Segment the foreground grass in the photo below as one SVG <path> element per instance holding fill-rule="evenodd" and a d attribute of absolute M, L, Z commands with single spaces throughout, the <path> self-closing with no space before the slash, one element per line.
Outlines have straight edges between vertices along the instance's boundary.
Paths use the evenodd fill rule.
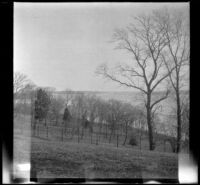
<path fill-rule="evenodd" d="M 96 178 L 177 178 L 178 166 L 178 158 L 176 154 L 163 153 L 146 151 L 135 150 L 131 148 L 121 148 L 105 146 L 99 146 L 81 143 L 67 142 L 63 143 L 58 141 L 59 142 L 50 141 L 42 139 L 36 138 L 32 138 L 31 153 L 31 160 L 34 165 L 34 169 L 32 169 L 36 171 L 38 179 L 39 178 L 91 178 L 89 179 Z"/>
<path fill-rule="evenodd" d="M 23 124 L 22 131 L 20 126 L 18 129 L 19 124 L 15 124 L 14 155 L 15 161 L 19 163 L 23 163 L 31 160 L 34 165 L 33 170 L 35 171 L 38 178 L 91 178 L 89 179 L 98 178 L 176 178 L 178 170 L 178 157 L 176 154 L 155 152 L 151 152 L 147 150 L 137 150 L 134 148 L 120 146 L 119 149 L 115 146 L 107 144 L 108 145 L 94 145 L 83 143 L 77 143 L 77 141 L 68 142 L 52 141 L 40 138 L 31 138 L 31 147 L 27 145 L 30 141 L 30 124 Z M 18 123 L 20 119 L 15 122 Z M 28 120 L 24 120 L 25 123 Z M 30 148 L 31 150 L 31 156 L 30 153 Z"/>

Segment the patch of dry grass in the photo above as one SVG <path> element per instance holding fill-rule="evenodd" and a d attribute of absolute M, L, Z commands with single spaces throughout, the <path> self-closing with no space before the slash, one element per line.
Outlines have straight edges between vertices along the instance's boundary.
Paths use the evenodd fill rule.
<path fill-rule="evenodd" d="M 119 148 L 115 147 L 99 146 L 81 143 L 81 144 L 69 142 L 65 143 L 41 140 L 37 138 L 32 138 L 32 149 L 31 153 L 32 161 L 35 164 L 38 177 L 49 178 L 49 177 L 54 178 L 62 177 L 63 178 L 74 178 L 72 177 L 81 178 L 150 178 L 177 178 L 178 164 L 178 160 L 177 155 L 173 154 L 135 150 L 130 148 Z"/>

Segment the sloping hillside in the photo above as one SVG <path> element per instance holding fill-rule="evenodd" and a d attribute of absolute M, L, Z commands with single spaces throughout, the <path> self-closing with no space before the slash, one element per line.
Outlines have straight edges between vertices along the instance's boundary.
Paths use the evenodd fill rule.
<path fill-rule="evenodd" d="M 85 144 L 69 143 L 51 142 L 34 138 L 32 140 L 32 148 L 31 153 L 32 163 L 34 163 L 34 169 L 38 178 L 85 178 L 89 179 L 100 178 L 165 178 L 171 178 L 176 179 L 178 170 L 178 156 L 175 154 L 165 154 L 157 152 L 152 152 L 135 150 L 127 148 L 118 148 L 114 147 L 100 146 Z"/>

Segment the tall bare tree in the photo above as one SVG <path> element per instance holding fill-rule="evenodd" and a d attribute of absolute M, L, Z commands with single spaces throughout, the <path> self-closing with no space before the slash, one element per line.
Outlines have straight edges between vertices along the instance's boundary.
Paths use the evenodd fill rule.
<path fill-rule="evenodd" d="M 169 75 L 169 79 L 171 83 L 173 89 L 175 93 L 176 110 L 177 124 L 177 143 L 176 152 L 180 152 L 181 142 L 181 137 L 182 118 L 181 114 L 183 106 L 182 105 L 182 100 L 181 91 L 184 90 L 185 86 L 188 85 L 189 71 L 189 58 L 190 52 L 189 39 L 189 22 L 187 14 L 184 12 L 178 11 L 170 13 L 166 8 L 165 11 L 159 11 L 155 12 L 156 17 L 160 24 L 159 26 L 163 28 L 165 33 L 165 37 L 167 41 L 167 45 L 168 49 L 162 56 L 163 60 L 168 71 L 170 71 L 175 65 L 175 70 Z"/>
<path fill-rule="evenodd" d="M 158 24 L 153 14 L 148 15 L 144 15 L 135 17 L 134 22 L 128 28 L 124 29 L 120 29 L 116 30 L 113 36 L 113 42 L 117 42 L 117 49 L 122 49 L 127 51 L 132 57 L 132 64 L 121 64 L 116 67 L 114 72 L 111 72 L 106 65 L 102 65 L 97 69 L 97 73 L 102 75 L 106 78 L 118 83 L 119 84 L 128 87 L 136 89 L 143 93 L 145 102 L 147 122 L 148 126 L 149 140 L 149 150 L 155 150 L 155 144 L 153 134 L 154 131 L 152 119 L 152 115 L 156 110 L 156 105 L 168 97 L 169 89 L 164 90 L 162 96 L 154 100 L 152 98 L 152 94 L 159 88 L 164 81 L 169 75 L 173 69 L 173 68 L 169 71 L 164 70 L 164 63 L 161 55 L 167 45 L 167 41 L 164 30 Z"/>

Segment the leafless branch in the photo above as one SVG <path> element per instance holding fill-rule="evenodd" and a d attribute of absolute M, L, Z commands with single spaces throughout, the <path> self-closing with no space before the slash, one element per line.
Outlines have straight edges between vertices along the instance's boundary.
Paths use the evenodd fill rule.
<path fill-rule="evenodd" d="M 26 85 L 26 84 L 30 82 L 27 77 L 27 76 L 19 72 L 15 72 L 14 75 L 14 95 L 15 95 L 23 89 Z"/>
<path fill-rule="evenodd" d="M 171 91 L 167 90 L 164 96 L 155 101 L 151 106 L 151 109 L 157 104 L 167 98 L 170 92 Z"/>

